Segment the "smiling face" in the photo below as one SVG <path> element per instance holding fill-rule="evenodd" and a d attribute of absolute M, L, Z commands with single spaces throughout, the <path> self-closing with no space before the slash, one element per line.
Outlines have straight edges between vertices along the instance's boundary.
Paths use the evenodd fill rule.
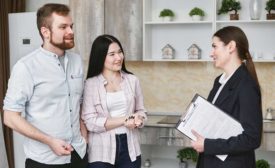
<path fill-rule="evenodd" d="M 211 56 L 213 59 L 214 65 L 217 69 L 218 68 L 224 69 L 230 61 L 231 58 L 230 53 L 229 45 L 225 45 L 219 38 L 214 36 L 212 40 L 212 45 Z"/>
<path fill-rule="evenodd" d="M 121 49 L 117 43 L 114 42 L 110 44 L 109 47 L 105 60 L 104 65 L 104 71 L 119 71 L 121 70 L 124 57 L 124 55 Z"/>
<path fill-rule="evenodd" d="M 70 15 L 58 15 L 57 13 L 53 13 L 50 18 L 52 21 L 50 25 L 51 26 L 45 27 L 44 25 L 41 29 L 41 33 L 43 34 L 44 42 L 47 47 L 50 51 L 54 51 L 58 50 L 62 51 L 73 48 L 74 46 L 74 34 L 72 29 L 73 27 L 73 23 L 71 18 Z"/>
<path fill-rule="evenodd" d="M 50 43 L 54 46 L 58 48 L 63 50 L 70 49 L 74 47 L 74 34 L 72 29 L 73 27 L 73 25 L 71 17 L 69 15 L 65 16 L 58 15 L 55 13 L 53 13 L 52 16 L 53 20 L 52 25 L 50 31 Z"/>

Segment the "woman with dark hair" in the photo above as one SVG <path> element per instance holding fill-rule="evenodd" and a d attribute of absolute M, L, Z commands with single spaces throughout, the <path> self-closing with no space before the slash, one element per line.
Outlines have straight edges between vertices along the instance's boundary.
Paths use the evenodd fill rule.
<path fill-rule="evenodd" d="M 84 121 L 89 132 L 88 150 L 89 168 L 141 168 L 141 154 L 138 133 L 138 128 L 142 127 L 147 117 L 143 102 L 143 97 L 138 78 L 126 69 L 123 49 L 120 42 L 114 37 L 110 35 L 101 35 L 95 39 L 92 45 L 90 56 L 87 79 L 85 84 L 83 105 L 82 112 L 82 118 Z"/>
<path fill-rule="evenodd" d="M 251 56 L 249 52 L 249 46 L 247 38 L 244 32 L 239 27 L 229 26 L 219 30 L 213 35 L 211 56 L 215 67 L 223 70 L 223 74 L 219 76 L 215 80 L 214 85 L 208 97 L 208 101 L 210 101 L 229 115 L 241 123 L 244 130 L 241 134 L 224 139 L 219 138 L 213 139 L 204 138 L 194 130 L 192 132 L 196 137 L 196 141 L 192 141 L 192 146 L 199 154 L 197 168 L 255 168 L 255 149 L 259 147 L 261 142 L 262 126 L 262 118 L 261 95 L 259 83 Z M 217 155 L 227 155 L 224 161 L 218 158 Z"/>

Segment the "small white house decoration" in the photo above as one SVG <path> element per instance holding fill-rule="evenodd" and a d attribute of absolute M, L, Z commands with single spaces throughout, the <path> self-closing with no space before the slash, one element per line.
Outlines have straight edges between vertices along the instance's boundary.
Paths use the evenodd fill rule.
<path fill-rule="evenodd" d="M 168 44 L 166 45 L 162 48 L 162 58 L 165 59 L 173 59 L 174 57 L 175 50 L 174 49 L 171 45 Z"/>
<path fill-rule="evenodd" d="M 187 50 L 188 50 L 188 59 L 200 59 L 201 57 L 201 50 L 196 44 L 192 44 Z"/>

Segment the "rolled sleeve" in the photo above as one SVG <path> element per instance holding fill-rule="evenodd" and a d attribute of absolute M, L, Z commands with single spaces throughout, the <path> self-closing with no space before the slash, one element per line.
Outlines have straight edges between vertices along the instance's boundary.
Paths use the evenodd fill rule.
<path fill-rule="evenodd" d="M 8 84 L 8 89 L 4 100 L 4 104 L 3 109 L 6 110 L 20 112 L 24 112 L 26 103 L 29 101 L 32 95 L 34 86 L 33 81 L 31 75 L 26 66 L 21 62 L 17 62 L 19 63 L 16 63 L 12 71 Z"/>

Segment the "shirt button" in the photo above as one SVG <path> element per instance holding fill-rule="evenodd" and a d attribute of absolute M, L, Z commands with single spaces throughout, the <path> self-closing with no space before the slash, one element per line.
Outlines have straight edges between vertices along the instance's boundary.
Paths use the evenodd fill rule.
<path fill-rule="evenodd" d="M 60 66 L 60 64 L 57 65 Z"/>
<path fill-rule="evenodd" d="M 72 109 L 70 109 L 70 112 L 72 112 Z"/>
<path fill-rule="evenodd" d="M 73 125 L 70 126 L 73 127 Z"/>
<path fill-rule="evenodd" d="M 70 93 L 67 95 L 70 96 Z"/>

